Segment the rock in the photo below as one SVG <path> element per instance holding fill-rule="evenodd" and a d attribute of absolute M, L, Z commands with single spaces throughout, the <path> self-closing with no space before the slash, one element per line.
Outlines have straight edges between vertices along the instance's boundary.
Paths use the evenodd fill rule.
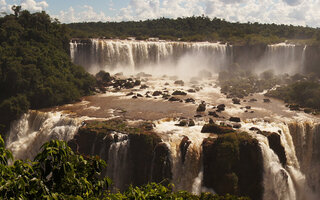
<path fill-rule="evenodd" d="M 164 85 L 168 86 L 169 84 L 167 81 Z"/>
<path fill-rule="evenodd" d="M 137 97 L 143 97 L 143 95 L 142 95 L 138 93 L 137 92 Z"/>
<path fill-rule="evenodd" d="M 152 171 L 151 169 L 152 175 L 152 181 L 157 182 L 161 182 L 164 180 L 170 180 L 172 179 L 172 175 L 171 168 L 172 168 L 171 163 L 171 152 L 167 145 L 166 144 L 162 142 L 162 143 L 157 144 L 154 151 L 154 158 L 152 166 Z"/>
<path fill-rule="evenodd" d="M 193 89 L 186 90 L 190 93 L 196 93 L 196 91 L 194 89 Z"/>
<path fill-rule="evenodd" d="M 148 86 L 144 84 L 140 86 L 140 89 L 145 89 L 150 87 Z"/>
<path fill-rule="evenodd" d="M 185 162 L 185 158 L 188 148 L 191 143 L 191 142 L 187 136 L 184 136 L 182 140 L 179 145 L 179 147 L 181 155 L 181 160 L 183 164 Z"/>
<path fill-rule="evenodd" d="M 225 110 L 225 104 L 221 104 L 217 106 L 217 111 L 220 112 Z"/>
<path fill-rule="evenodd" d="M 254 113 L 254 111 L 250 111 L 250 113 Z"/>
<path fill-rule="evenodd" d="M 188 94 L 182 91 L 175 91 L 171 94 L 174 95 L 186 95 Z"/>
<path fill-rule="evenodd" d="M 219 115 L 214 111 L 210 111 L 209 110 L 208 115 L 218 118 L 219 118 Z"/>
<path fill-rule="evenodd" d="M 151 74 L 147 74 L 143 72 L 141 72 L 135 75 L 138 77 L 152 77 L 152 75 Z"/>
<path fill-rule="evenodd" d="M 187 126 L 188 122 L 187 120 L 182 120 L 177 124 L 174 125 L 178 126 Z"/>
<path fill-rule="evenodd" d="M 112 80 L 111 75 L 110 77 L 110 73 L 106 72 L 101 70 L 101 71 L 98 72 L 95 76 L 98 81 L 107 82 L 111 82 Z"/>
<path fill-rule="evenodd" d="M 139 80 L 135 80 L 134 85 L 135 86 L 139 86 L 141 83 L 141 81 Z"/>
<path fill-rule="evenodd" d="M 212 118 L 209 118 L 209 124 L 214 124 L 214 122 Z"/>
<path fill-rule="evenodd" d="M 197 114 L 193 116 L 196 118 L 199 118 L 203 116 L 199 114 Z"/>
<path fill-rule="evenodd" d="M 199 112 L 204 112 L 206 109 L 206 104 L 205 103 L 201 103 L 198 107 L 196 111 Z"/>
<path fill-rule="evenodd" d="M 260 129 L 256 127 L 252 127 L 248 130 L 255 131 L 260 131 Z"/>
<path fill-rule="evenodd" d="M 126 94 L 126 96 L 130 96 L 134 94 L 133 92 L 130 92 Z"/>
<path fill-rule="evenodd" d="M 189 98 L 185 99 L 186 104 L 187 103 L 191 103 L 189 102 L 194 103 L 195 103 L 195 100 L 192 98 Z"/>
<path fill-rule="evenodd" d="M 163 93 L 160 91 L 154 91 L 152 95 L 153 96 L 159 96 Z"/>
<path fill-rule="evenodd" d="M 171 97 L 170 99 L 169 97 L 169 101 L 180 101 L 180 99 L 175 97 Z"/>
<path fill-rule="evenodd" d="M 208 123 L 210 124 L 206 124 L 202 127 L 201 132 L 202 133 L 206 133 L 223 134 L 233 132 L 235 131 L 230 127 L 226 126 L 221 126 L 214 123 Z"/>
<path fill-rule="evenodd" d="M 254 98 L 253 98 L 248 101 L 250 102 L 254 102 L 258 100 Z"/>
<path fill-rule="evenodd" d="M 135 99 L 139 98 L 136 96 L 131 97 L 134 99 Z"/>
<path fill-rule="evenodd" d="M 230 116 L 229 121 L 236 122 L 240 122 L 241 121 L 239 117 L 231 117 Z"/>
<path fill-rule="evenodd" d="M 191 126 L 195 126 L 195 123 L 193 119 L 190 119 L 189 122 L 188 126 L 191 127 Z"/>
<path fill-rule="evenodd" d="M 184 81 L 180 80 L 178 80 L 174 82 L 174 84 L 183 86 L 184 85 Z"/>
<path fill-rule="evenodd" d="M 250 197 L 250 199 L 258 200 L 262 200 L 263 194 L 263 157 L 259 143 L 257 140 L 242 133 L 232 133 L 225 135 L 219 135 L 218 138 L 205 138 L 202 144 L 203 152 L 203 179 L 202 183 L 203 187 L 212 188 L 220 195 L 228 194 L 239 194 Z"/>
<path fill-rule="evenodd" d="M 170 95 L 168 94 L 163 94 L 162 98 L 165 99 L 169 99 L 170 97 Z"/>
<path fill-rule="evenodd" d="M 306 108 L 305 107 L 304 112 L 310 114 L 308 113 L 312 113 L 312 109 L 308 108 Z"/>
<path fill-rule="evenodd" d="M 251 106 L 247 106 L 244 108 L 248 109 L 251 109 Z"/>
<path fill-rule="evenodd" d="M 241 124 L 237 123 L 236 123 L 232 125 L 232 127 L 237 129 L 241 128 Z"/>
<path fill-rule="evenodd" d="M 240 99 L 236 98 L 233 98 L 232 100 L 233 104 L 240 104 Z"/>
<path fill-rule="evenodd" d="M 271 102 L 270 99 L 263 99 L 263 102 L 266 103 L 270 103 Z"/>
<path fill-rule="evenodd" d="M 296 104 L 293 104 L 289 105 L 290 110 L 295 111 L 299 111 L 300 110 L 300 106 Z"/>

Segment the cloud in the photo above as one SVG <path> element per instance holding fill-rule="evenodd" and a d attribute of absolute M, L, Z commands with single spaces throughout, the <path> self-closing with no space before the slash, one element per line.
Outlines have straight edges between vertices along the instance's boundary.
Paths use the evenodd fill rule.
<path fill-rule="evenodd" d="M 121 7 L 116 7 L 112 0 L 109 0 L 105 9 L 105 12 L 112 11 L 111 17 L 100 11 L 96 12 L 90 5 L 79 6 L 62 11 L 55 16 L 63 22 L 99 21 L 104 21 L 108 20 L 113 21 L 120 21 L 153 19 L 163 17 L 175 18 L 179 17 L 198 16 L 203 14 L 212 18 L 216 17 L 224 19 L 234 22 L 251 22 L 270 23 L 283 24 L 306 25 L 316 27 L 320 27 L 320 13 L 320 0 L 233 0 L 131 0 L 125 5 Z M 29 1 L 34 2 L 34 0 L 30 0 Z"/>
<path fill-rule="evenodd" d="M 62 22 L 66 23 L 77 22 L 83 22 L 102 21 L 107 21 L 111 20 L 111 18 L 106 16 L 104 12 L 95 12 L 93 8 L 94 7 L 92 7 L 88 5 L 83 5 L 85 6 L 81 6 L 79 10 L 76 10 L 72 7 L 71 7 L 66 11 L 59 11 L 61 12 L 57 15 L 52 15 L 53 17 L 58 19 Z"/>
<path fill-rule="evenodd" d="M 291 6 L 299 5 L 303 0 L 283 0 L 284 2 Z"/>
<path fill-rule="evenodd" d="M 44 10 L 49 6 L 47 2 L 45 1 L 36 2 L 35 0 L 22 0 L 20 6 L 21 4 L 22 9 L 24 9 L 28 10 L 32 12 L 36 12 Z"/>

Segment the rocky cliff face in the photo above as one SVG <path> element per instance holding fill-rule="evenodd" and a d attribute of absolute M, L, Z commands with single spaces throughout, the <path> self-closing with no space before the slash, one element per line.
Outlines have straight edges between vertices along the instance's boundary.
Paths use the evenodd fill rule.
<path fill-rule="evenodd" d="M 131 184 L 137 186 L 143 185 L 150 181 L 159 182 L 167 179 L 171 179 L 170 153 L 168 148 L 162 143 L 160 138 L 152 131 L 152 124 L 147 123 L 137 124 L 131 126 L 122 120 L 110 120 L 112 121 L 100 122 L 88 122 L 80 128 L 73 140 L 69 141 L 69 146 L 75 151 L 85 155 L 98 155 L 107 162 L 107 170 L 106 175 L 111 177 L 115 183 L 115 185 L 118 189 L 123 190 L 127 188 Z"/>
<path fill-rule="evenodd" d="M 228 193 L 248 196 L 253 199 L 262 199 L 263 189 L 262 181 L 263 179 L 263 160 L 261 150 L 258 141 L 243 133 L 228 133 L 230 134 L 221 135 L 217 138 L 209 138 L 204 140 L 203 145 L 203 183 L 205 187 L 212 188 L 219 194 L 226 194 Z"/>

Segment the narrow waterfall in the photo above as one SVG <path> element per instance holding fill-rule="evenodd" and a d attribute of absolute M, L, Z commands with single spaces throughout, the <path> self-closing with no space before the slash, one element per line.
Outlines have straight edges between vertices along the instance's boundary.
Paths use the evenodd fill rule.
<path fill-rule="evenodd" d="M 113 186 L 118 189 L 123 190 L 126 188 L 126 181 L 128 178 L 128 164 L 129 164 L 127 159 L 129 142 L 128 137 L 126 134 L 117 133 L 113 133 L 112 135 L 113 139 L 113 143 L 111 144 L 108 152 L 107 171 L 107 176 L 112 179 L 114 184 Z"/>
<path fill-rule="evenodd" d="M 20 119 L 14 122 L 13 123 L 7 137 L 6 144 L 8 149 L 11 150 L 15 159 L 33 159 L 40 150 L 40 147 L 46 142 L 53 139 L 68 141 L 73 138 L 74 135 L 81 124 L 81 121 L 77 119 L 71 118 L 59 112 L 50 112 L 30 111 L 27 113 L 22 115 Z"/>
<path fill-rule="evenodd" d="M 179 62 L 183 65 L 187 65 L 191 60 L 187 58 L 189 54 L 194 61 L 196 59 L 201 62 L 203 66 L 198 66 L 200 67 L 214 70 L 215 69 L 219 69 L 226 65 L 230 60 L 227 54 L 233 53 L 227 48 L 232 48 L 225 44 L 202 42 L 192 43 L 194 42 L 180 42 L 158 41 L 146 41 L 124 40 L 89 39 L 91 40 L 82 41 L 72 40 L 70 43 L 70 51 L 71 57 L 74 63 L 84 66 L 89 72 L 95 73 L 98 71 L 103 69 L 107 71 L 114 70 L 117 68 L 122 68 L 128 71 L 137 71 L 143 67 L 153 66 L 157 66 L 161 69 L 166 66 L 169 68 L 176 68 Z"/>

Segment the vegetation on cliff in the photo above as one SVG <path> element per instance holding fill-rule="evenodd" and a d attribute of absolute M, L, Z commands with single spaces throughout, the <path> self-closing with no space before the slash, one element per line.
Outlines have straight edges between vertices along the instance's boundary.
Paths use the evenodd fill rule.
<path fill-rule="evenodd" d="M 320 110 L 320 85 L 319 81 L 315 81 L 305 80 L 306 81 L 301 81 L 286 85 L 281 86 L 276 89 L 277 90 L 272 90 L 267 93 L 266 92 L 266 96 L 277 98 L 283 100 L 287 103 L 294 104 L 298 104 L 299 106 L 312 108 L 315 109 Z"/>
<path fill-rule="evenodd" d="M 244 132 L 234 132 L 232 133 L 222 134 L 215 138 L 208 138 L 203 141 L 203 162 L 204 178 L 203 183 L 206 187 L 213 188 L 217 193 L 222 195 L 228 193 L 236 195 L 246 195 L 253 199 L 262 199 L 263 188 L 262 184 L 263 174 L 263 160 L 261 150 L 257 140 L 253 138 Z"/>
<path fill-rule="evenodd" d="M 68 28 L 57 21 L 52 19 L 44 12 L 32 14 L 25 10 L 21 11 L 21 7 L 13 7 L 14 13 L 0 18 L 0 103 L 0 125 L 2 130 L 8 128 L 8 124 L 30 108 L 35 109 L 72 102 L 84 95 L 90 94 L 92 86 L 95 82 L 94 78 L 86 72 L 82 67 L 74 65 L 71 61 L 69 54 L 69 41 Z"/>
<path fill-rule="evenodd" d="M 135 37 L 138 39 L 146 39 L 150 37 L 157 37 L 161 39 L 176 40 L 179 38 L 183 41 L 226 41 L 238 44 L 264 44 L 277 43 L 285 40 L 292 39 L 318 41 L 320 40 L 320 33 L 318 29 L 307 27 L 287 25 L 266 24 L 252 23 L 232 23 L 218 18 L 210 19 L 209 17 L 201 16 L 194 16 L 174 19 L 162 18 L 153 20 L 120 22 L 98 22 L 76 23 L 68 24 L 68 27 L 72 29 L 71 36 L 77 38 L 95 38 L 99 37 L 114 38 L 120 38 Z"/>
<path fill-rule="evenodd" d="M 105 162 L 97 157 L 84 157 L 75 153 L 69 148 L 65 142 L 55 140 L 45 143 L 42 147 L 42 151 L 35 158 L 33 162 L 29 161 L 13 160 L 11 152 L 5 149 L 3 140 L 0 136 L 0 195 L 2 199 L 95 199 L 144 199 L 148 200 L 155 199 L 193 199 L 198 200 L 202 199 L 211 200 L 244 200 L 249 198 L 232 196 L 232 195 L 221 196 L 208 193 L 204 193 L 199 196 L 191 194 L 185 191 L 173 192 L 172 184 L 167 187 L 160 184 L 152 183 L 142 187 L 135 187 L 131 186 L 125 193 L 111 193 L 107 190 L 111 183 L 110 179 L 106 178 L 101 178 L 102 169 L 106 166 Z M 11 161 L 13 165 L 7 165 Z"/>

